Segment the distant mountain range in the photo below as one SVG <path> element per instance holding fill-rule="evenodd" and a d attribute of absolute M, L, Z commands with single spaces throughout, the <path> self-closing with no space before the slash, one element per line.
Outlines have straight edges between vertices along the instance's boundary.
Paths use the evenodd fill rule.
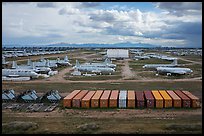
<path fill-rule="evenodd" d="M 82 44 L 76 44 L 62 43 L 50 44 L 46 46 L 53 47 L 80 47 L 78 48 L 83 47 L 99 48 L 132 48 L 136 47 L 145 48 L 150 48 L 161 47 L 161 46 L 149 44 L 135 43 L 125 42 L 127 43 L 123 43 L 107 44 L 98 44 L 94 43 Z"/>
<path fill-rule="evenodd" d="M 87 47 L 92 48 L 132 48 L 136 47 L 137 49 L 137 47 L 142 48 L 150 48 L 161 47 L 161 46 L 149 44 L 137 43 L 133 43 L 127 42 L 123 43 L 107 44 L 98 44 L 94 43 L 80 44 L 65 43 L 61 42 L 61 43 L 50 44 L 42 45 L 16 45 L 18 44 L 12 45 L 3 45 L 3 47 L 26 47 L 24 46 L 29 47 L 65 47 L 82 48 L 89 48 Z"/>

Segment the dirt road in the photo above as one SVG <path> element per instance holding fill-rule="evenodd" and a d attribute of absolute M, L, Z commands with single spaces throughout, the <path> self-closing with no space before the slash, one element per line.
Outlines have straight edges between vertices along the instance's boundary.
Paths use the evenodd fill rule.
<path fill-rule="evenodd" d="M 134 74 L 136 73 L 130 70 L 130 69 L 128 60 L 126 60 L 128 59 L 124 60 L 124 66 L 122 66 L 122 76 L 123 78 L 121 79 L 127 79 L 134 78 L 136 74 Z"/>

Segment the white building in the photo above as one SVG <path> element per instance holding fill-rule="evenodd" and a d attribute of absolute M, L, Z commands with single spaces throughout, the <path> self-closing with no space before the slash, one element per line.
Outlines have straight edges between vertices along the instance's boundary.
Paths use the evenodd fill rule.
<path fill-rule="evenodd" d="M 129 53 L 128 49 L 108 49 L 107 52 L 107 57 L 110 58 L 129 58 Z"/>

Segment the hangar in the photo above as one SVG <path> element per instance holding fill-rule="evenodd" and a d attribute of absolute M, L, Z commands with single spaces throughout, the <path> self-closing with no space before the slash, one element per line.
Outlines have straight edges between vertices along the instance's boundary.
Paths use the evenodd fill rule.
<path fill-rule="evenodd" d="M 128 49 L 108 49 L 107 52 L 107 57 L 110 58 L 115 58 L 120 59 L 129 58 L 129 53 Z"/>

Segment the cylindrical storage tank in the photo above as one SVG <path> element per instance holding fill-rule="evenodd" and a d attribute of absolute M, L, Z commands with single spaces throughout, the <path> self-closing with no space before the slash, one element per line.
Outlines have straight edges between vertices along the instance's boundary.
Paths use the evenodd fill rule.
<path fill-rule="evenodd" d="M 135 91 L 136 98 L 136 102 L 137 108 L 144 108 L 145 106 L 145 102 L 144 95 L 143 91 Z"/>
<path fill-rule="evenodd" d="M 126 108 L 127 92 L 126 90 L 120 90 L 119 95 L 119 108 Z"/>
<path fill-rule="evenodd" d="M 98 108 L 99 106 L 99 101 L 101 96 L 103 92 L 103 90 L 97 90 L 93 97 L 91 99 L 91 107 L 94 108 Z"/>
<path fill-rule="evenodd" d="M 103 108 L 108 108 L 109 103 L 108 103 L 111 92 L 111 90 L 104 90 L 104 91 L 100 99 L 100 107 Z"/>
<path fill-rule="evenodd" d="M 181 100 L 181 98 L 171 90 L 168 90 L 166 91 L 172 99 L 172 104 L 174 108 L 180 108 L 182 103 Z"/>
<path fill-rule="evenodd" d="M 88 92 L 88 90 L 83 90 L 75 96 L 72 101 L 72 107 L 75 107 L 80 108 L 81 106 L 81 101 L 83 98 Z"/>
<path fill-rule="evenodd" d="M 127 107 L 130 108 L 135 108 L 135 91 L 133 90 L 128 90 L 128 92 L 127 96 L 128 94 L 127 99 L 128 99 L 127 102 Z"/>
<path fill-rule="evenodd" d="M 165 90 L 159 90 L 159 94 L 160 93 L 164 100 L 164 104 L 163 104 L 165 108 L 171 108 L 172 106 L 172 99 L 167 93 Z"/>
<path fill-rule="evenodd" d="M 200 107 L 200 105 L 199 98 L 194 95 L 188 91 L 181 91 L 188 96 L 191 100 L 191 106 L 192 108 L 196 108 Z"/>
<path fill-rule="evenodd" d="M 155 107 L 158 108 L 163 108 L 163 99 L 159 92 L 157 91 L 159 90 L 152 90 L 152 93 L 154 97 L 156 102 L 155 103 Z"/>
<path fill-rule="evenodd" d="M 182 99 L 182 107 L 187 108 L 189 108 L 191 105 L 190 98 L 187 97 L 183 92 L 179 90 L 175 90 L 174 92 Z"/>
<path fill-rule="evenodd" d="M 149 108 L 154 108 L 154 107 L 155 103 L 154 105 L 155 101 L 154 96 L 153 96 L 151 91 L 144 91 L 144 97 L 146 101 L 146 107 Z"/>
<path fill-rule="evenodd" d="M 109 107 L 112 108 L 117 108 L 118 104 L 119 90 L 112 90 L 111 93 L 109 100 Z"/>
<path fill-rule="evenodd" d="M 95 93 L 97 91 L 89 91 L 84 97 L 81 102 L 81 107 L 84 108 L 90 108 L 91 102 L 90 102 L 92 97 Z"/>
<path fill-rule="evenodd" d="M 72 92 L 63 99 L 63 107 L 68 107 L 68 108 L 72 107 L 72 99 L 81 91 L 79 90 L 75 90 Z"/>

